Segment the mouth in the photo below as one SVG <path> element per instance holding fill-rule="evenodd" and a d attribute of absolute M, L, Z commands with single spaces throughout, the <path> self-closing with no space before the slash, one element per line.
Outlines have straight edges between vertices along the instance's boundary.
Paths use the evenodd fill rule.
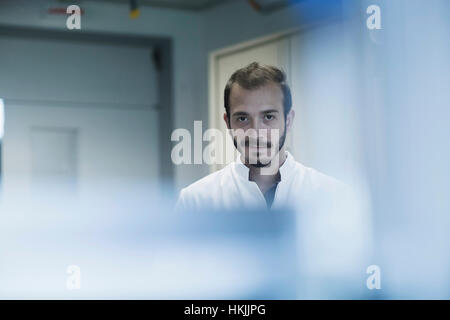
<path fill-rule="evenodd" d="M 251 144 L 246 143 L 245 146 L 246 148 L 255 149 L 267 149 L 271 147 L 272 146 L 268 143 L 264 142 L 265 143 Z"/>
<path fill-rule="evenodd" d="M 254 153 L 260 155 L 258 154 L 263 154 L 269 150 L 267 147 L 255 146 L 246 146 L 246 150 L 248 150 L 248 152 L 253 154 Z"/>
<path fill-rule="evenodd" d="M 267 146 L 258 145 L 260 146 L 254 145 L 246 145 L 247 148 L 256 149 L 268 148 L 267 147 Z"/>

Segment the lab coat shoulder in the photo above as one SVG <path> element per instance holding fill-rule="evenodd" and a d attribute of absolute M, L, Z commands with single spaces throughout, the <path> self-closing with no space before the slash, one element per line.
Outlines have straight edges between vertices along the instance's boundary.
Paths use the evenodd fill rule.
<path fill-rule="evenodd" d="M 227 184 L 230 183 L 231 171 L 231 165 L 227 165 L 227 166 L 196 181 L 181 190 L 175 207 L 176 211 L 191 211 L 206 210 L 217 206 L 216 202 L 220 200 L 223 191 Z"/>

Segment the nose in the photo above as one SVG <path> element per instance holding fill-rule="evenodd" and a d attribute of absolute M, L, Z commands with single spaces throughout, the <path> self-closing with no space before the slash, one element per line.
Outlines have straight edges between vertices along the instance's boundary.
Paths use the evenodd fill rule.
<path fill-rule="evenodd" d="M 257 139 L 262 141 L 266 141 L 270 139 L 269 138 L 270 133 L 267 127 L 262 120 L 258 119 L 253 119 L 251 122 L 250 128 L 247 132 L 247 136 L 251 139 L 255 140 Z"/>
<path fill-rule="evenodd" d="M 259 132 L 260 130 L 267 129 L 267 127 L 262 118 L 256 117 L 258 118 L 251 119 L 250 128 L 251 129 L 252 129 Z"/>

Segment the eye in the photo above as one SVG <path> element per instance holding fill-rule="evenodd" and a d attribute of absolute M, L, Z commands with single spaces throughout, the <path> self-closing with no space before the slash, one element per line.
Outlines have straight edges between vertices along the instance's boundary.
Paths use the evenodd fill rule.
<path fill-rule="evenodd" d="M 247 119 L 247 117 L 243 116 L 238 117 L 236 118 L 238 122 L 245 122 Z"/>
<path fill-rule="evenodd" d="M 275 116 L 270 114 L 266 114 L 264 117 L 264 119 L 269 121 L 274 119 L 275 117 Z"/>

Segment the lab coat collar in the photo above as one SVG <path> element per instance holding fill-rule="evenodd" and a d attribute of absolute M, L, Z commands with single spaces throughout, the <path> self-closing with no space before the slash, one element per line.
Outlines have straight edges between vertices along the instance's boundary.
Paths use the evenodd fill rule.
<path fill-rule="evenodd" d="M 290 177 L 292 172 L 295 167 L 295 161 L 292 155 L 287 151 L 285 151 L 286 157 L 285 161 L 284 162 L 279 169 L 281 178 L 281 181 L 283 181 Z M 248 181 L 249 179 L 249 168 L 243 164 L 240 158 L 239 152 L 233 165 L 234 170 L 237 175 L 238 176 L 244 180 Z"/>

